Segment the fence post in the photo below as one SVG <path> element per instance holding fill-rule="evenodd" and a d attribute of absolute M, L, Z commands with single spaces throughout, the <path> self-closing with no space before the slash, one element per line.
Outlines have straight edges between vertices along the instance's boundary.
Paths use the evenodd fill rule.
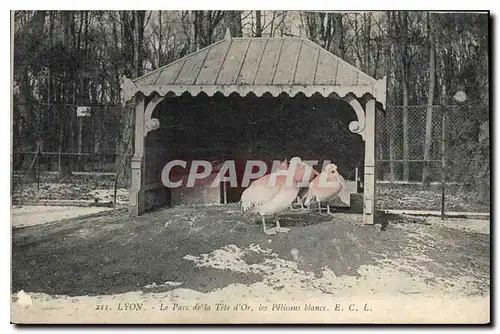
<path fill-rule="evenodd" d="M 82 149 L 83 143 L 82 139 L 83 123 L 83 117 L 77 117 L 78 119 L 78 153 L 82 153 Z M 78 168 L 80 168 L 82 172 L 83 170 L 83 160 L 84 160 L 83 156 L 79 155 L 77 158 L 78 162 Z"/>
<path fill-rule="evenodd" d="M 40 183 L 41 165 L 41 152 L 38 152 L 37 167 L 36 173 L 37 189 L 36 193 L 35 202 L 38 203 L 40 195 Z M 42 151 L 43 151 L 41 147 L 39 150 Z"/>
<path fill-rule="evenodd" d="M 60 177 L 62 174 L 62 166 L 61 157 L 62 149 L 63 129 L 63 123 L 62 116 L 63 114 L 62 109 L 60 106 L 58 110 L 59 111 L 58 115 L 59 123 L 59 135 L 58 160 L 58 176 Z"/>
<path fill-rule="evenodd" d="M 441 169 L 442 167 L 441 174 L 441 220 L 445 220 L 445 196 L 446 176 L 446 171 L 445 173 L 446 165 L 445 151 L 446 131 L 446 115 L 447 111 L 446 107 L 443 107 L 442 116 L 442 120 L 441 143 Z"/>

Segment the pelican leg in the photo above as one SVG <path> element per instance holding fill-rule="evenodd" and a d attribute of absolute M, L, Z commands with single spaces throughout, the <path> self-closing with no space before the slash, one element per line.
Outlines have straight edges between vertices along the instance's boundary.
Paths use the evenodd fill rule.
<path fill-rule="evenodd" d="M 311 200 L 307 200 L 309 199 L 307 197 L 303 197 L 302 200 L 302 202 L 305 208 L 310 209 L 311 205 Z"/>
<path fill-rule="evenodd" d="M 300 200 L 300 197 L 297 197 L 295 201 L 295 203 L 294 201 L 291 205 L 290 203 L 290 209 L 291 211 L 295 211 L 298 209 L 294 209 L 293 205 L 296 204 L 300 204 L 303 208 L 303 205 Z"/>
<path fill-rule="evenodd" d="M 290 230 L 289 228 L 285 228 L 281 227 L 278 219 L 276 219 L 276 226 L 275 230 L 279 233 L 285 233 L 289 231 Z"/>
<path fill-rule="evenodd" d="M 318 210 L 320 215 L 327 215 L 323 213 L 322 214 L 322 209 L 320 201 L 318 199 Z M 327 209 L 329 210 L 328 208 L 330 207 L 327 205 Z"/>
<path fill-rule="evenodd" d="M 272 235 L 277 233 L 275 229 L 266 229 L 265 221 L 265 217 L 264 216 L 260 216 L 262 217 L 263 226 L 263 230 L 266 235 Z"/>
<path fill-rule="evenodd" d="M 301 199 L 298 195 L 297 200 L 296 202 L 300 205 L 300 209 L 303 210 L 305 209 L 304 204 L 302 199 Z"/>
<path fill-rule="evenodd" d="M 330 209 L 330 205 L 327 205 L 327 214 L 332 215 L 333 215 L 333 213 Z"/>

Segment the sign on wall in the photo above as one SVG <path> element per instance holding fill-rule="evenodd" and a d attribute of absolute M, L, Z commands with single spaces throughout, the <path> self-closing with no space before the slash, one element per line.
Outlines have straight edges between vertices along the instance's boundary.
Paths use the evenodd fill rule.
<path fill-rule="evenodd" d="M 91 108 L 86 106 L 79 106 L 81 107 L 77 107 L 77 117 L 90 117 L 91 115 Z"/>

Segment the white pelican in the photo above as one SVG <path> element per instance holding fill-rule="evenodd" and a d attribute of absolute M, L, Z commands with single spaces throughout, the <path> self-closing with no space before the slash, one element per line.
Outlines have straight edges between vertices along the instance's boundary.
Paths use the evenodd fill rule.
<path fill-rule="evenodd" d="M 290 229 L 281 227 L 276 215 L 288 209 L 295 199 L 296 200 L 299 190 L 298 184 L 300 180 L 296 179 L 295 174 L 288 180 L 289 174 L 281 175 L 283 169 L 279 175 L 277 171 L 261 178 L 265 178 L 266 182 L 258 180 L 254 181 L 242 194 L 241 201 L 242 212 L 256 213 L 261 216 L 263 225 L 264 233 L 270 235 L 279 232 L 286 232 Z M 268 230 L 265 225 L 265 216 L 275 216 L 276 227 Z M 295 157 L 290 160 L 290 167 L 287 171 L 293 171 L 297 165 L 304 164 L 299 157 Z"/>
<path fill-rule="evenodd" d="M 349 193 L 345 179 L 338 173 L 336 164 L 331 163 L 331 164 L 326 165 L 320 175 L 315 178 L 310 182 L 308 191 L 305 195 L 304 205 L 309 208 L 312 200 L 315 200 L 318 204 L 319 213 L 321 213 L 321 202 L 323 202 L 335 198 L 335 196 L 339 196 L 340 200 L 349 205 L 348 199 Z M 327 204 L 327 213 L 331 215 L 330 206 Z"/>

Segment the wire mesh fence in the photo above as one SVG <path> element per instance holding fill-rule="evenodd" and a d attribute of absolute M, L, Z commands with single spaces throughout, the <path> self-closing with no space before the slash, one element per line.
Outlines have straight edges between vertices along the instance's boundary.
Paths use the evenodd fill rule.
<path fill-rule="evenodd" d="M 55 200 L 91 201 L 95 204 L 124 203 L 128 200 L 126 193 L 129 186 L 129 169 L 133 136 L 131 119 L 132 109 L 130 105 L 124 106 L 116 105 L 82 106 L 67 104 L 47 104 L 40 103 L 31 105 L 15 105 L 13 125 L 13 148 L 12 165 L 13 171 L 11 193 L 14 204 Z"/>
<path fill-rule="evenodd" d="M 445 212 L 489 212 L 489 178 L 490 168 L 488 140 L 484 140 L 484 127 L 481 131 L 481 122 L 477 121 L 477 117 L 470 117 L 471 109 L 458 106 L 445 106 L 435 105 L 431 109 L 426 106 L 388 106 L 385 115 L 377 118 L 377 200 L 379 209 L 427 210 Z"/>
<path fill-rule="evenodd" d="M 78 105 L 33 104 L 28 106 L 15 105 L 13 131 L 14 129 L 12 196 L 14 202 L 26 202 L 52 200 L 81 200 L 99 203 L 127 204 L 130 182 L 130 163 L 132 155 L 133 131 L 133 106 L 110 105 L 90 106 L 89 113 L 78 114 Z M 389 106 L 384 114 L 378 115 L 376 133 L 377 183 L 377 203 L 379 209 L 398 209 L 443 211 L 489 211 L 490 171 L 488 129 L 484 122 L 474 121 L 473 108 L 464 108 L 453 106 L 433 106 L 431 122 L 427 122 L 428 106 Z"/>

